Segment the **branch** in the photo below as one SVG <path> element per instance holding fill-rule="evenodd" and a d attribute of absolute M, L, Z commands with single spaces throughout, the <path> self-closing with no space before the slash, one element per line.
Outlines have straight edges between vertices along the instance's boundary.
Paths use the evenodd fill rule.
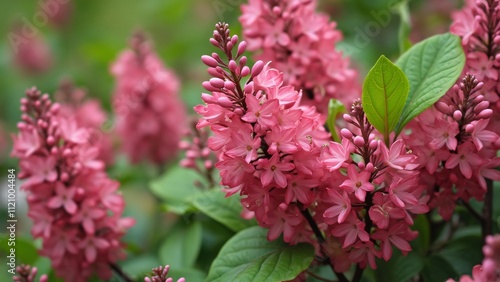
<path fill-rule="evenodd" d="M 129 282 L 133 282 L 134 280 L 127 275 L 121 268 L 120 266 L 115 263 L 110 263 L 110 266 L 115 273 L 124 281 Z"/>
<path fill-rule="evenodd" d="M 316 223 L 314 219 L 309 212 L 310 211 L 301 204 L 303 203 L 297 202 L 297 205 L 301 213 L 307 221 L 316 237 L 321 248 L 321 252 L 328 257 L 327 258 L 327 259 L 332 270 L 335 273 L 339 280 L 339 282 L 347 282 L 349 281 L 343 273 L 336 272 L 334 268 L 333 264 L 328 254 L 324 249 L 324 245 L 326 241 L 321 231 Z"/>
<path fill-rule="evenodd" d="M 487 187 L 487 191 L 485 197 L 483 209 L 482 214 L 482 234 L 483 240 L 484 242 L 487 236 L 492 234 L 493 230 L 492 218 L 493 208 L 493 181 L 490 179 L 486 179 Z"/>

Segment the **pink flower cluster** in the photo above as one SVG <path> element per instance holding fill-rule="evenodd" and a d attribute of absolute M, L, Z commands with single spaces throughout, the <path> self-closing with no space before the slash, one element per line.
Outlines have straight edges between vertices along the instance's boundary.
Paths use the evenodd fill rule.
<path fill-rule="evenodd" d="M 173 282 L 173 278 L 167 277 L 170 266 L 166 265 L 165 267 L 160 266 L 152 269 L 153 275 L 150 277 L 145 277 L 144 280 L 146 282 Z M 176 281 L 179 282 L 186 282 L 185 278 L 180 278 Z"/>
<path fill-rule="evenodd" d="M 500 0 L 467 0 L 463 10 L 452 13 L 453 22 L 450 31 L 462 38 L 462 44 L 467 56 L 466 66 L 463 73 L 472 73 L 476 78 L 484 83 L 482 94 L 485 98 L 490 103 L 494 113 L 492 118 L 492 122 L 489 127 L 498 134 L 500 134 L 500 101 Z"/>
<path fill-rule="evenodd" d="M 113 162 L 113 152 L 112 139 L 110 134 L 104 131 L 103 126 L 107 120 L 107 115 L 104 110 L 103 110 L 99 101 L 95 99 L 85 99 L 86 91 L 80 88 L 76 88 L 70 80 L 64 80 L 55 94 L 57 100 L 60 104 L 59 115 L 74 119 L 79 127 L 85 128 L 88 132 L 89 136 L 89 146 L 93 146 L 98 148 L 98 159 L 104 162 L 108 165 Z"/>
<path fill-rule="evenodd" d="M 493 235 L 486 237 L 486 243 L 483 249 L 484 259 L 481 265 L 477 265 L 473 267 L 472 273 L 472 277 L 465 275 L 462 276 L 459 281 L 462 282 L 481 282 L 500 281 L 500 235 Z M 454 282 L 453 278 L 446 281 L 449 282 Z"/>
<path fill-rule="evenodd" d="M 180 166 L 191 169 L 195 171 L 206 180 L 208 187 L 203 187 L 202 183 L 196 183 L 194 184 L 201 187 L 199 188 L 210 188 L 216 185 L 213 175 L 215 168 L 214 164 L 216 159 L 215 155 L 208 147 L 209 130 L 205 128 L 196 129 L 197 120 L 192 120 L 190 131 L 186 134 L 186 138 L 179 143 L 179 148 L 186 152 L 184 157 L 180 162 Z"/>
<path fill-rule="evenodd" d="M 301 103 L 315 106 L 321 114 L 326 114 L 329 99 L 334 98 L 340 100 L 346 105 L 350 105 L 353 100 L 359 97 L 361 92 L 357 79 L 358 73 L 349 67 L 349 59 L 345 57 L 335 49 L 335 44 L 342 39 L 342 33 L 337 30 L 335 21 L 330 23 L 327 15 L 316 13 L 316 0 L 288 0 L 284 1 L 268 0 L 250 0 L 248 4 L 242 6 L 243 15 L 239 18 L 243 28 L 243 33 L 248 44 L 248 49 L 254 51 L 258 50 L 257 60 L 271 61 L 273 67 L 283 72 L 284 85 L 293 85 L 297 90 L 301 89 L 304 93 Z"/>
<path fill-rule="evenodd" d="M 25 264 L 16 267 L 16 269 L 17 275 L 13 276 L 12 278 L 14 282 L 36 282 L 35 278 L 38 272 L 37 268 L 36 267 L 32 267 L 29 265 L 23 265 Z M 48 277 L 46 274 L 42 274 L 44 275 L 41 275 L 38 281 L 41 282 L 48 282 Z"/>
<path fill-rule="evenodd" d="M 46 40 L 42 35 L 30 34 L 32 36 L 25 36 L 25 26 L 19 24 L 13 28 L 12 32 L 9 34 L 9 38 L 12 43 L 12 51 L 13 63 L 23 72 L 29 74 L 35 74 L 44 73 L 52 67 L 53 63 L 53 54 Z"/>
<path fill-rule="evenodd" d="M 13 156 L 20 159 L 20 178 L 25 180 L 21 187 L 28 194 L 27 199 L 29 207 L 28 215 L 33 221 L 32 235 L 43 240 L 41 254 L 50 258 L 57 274 L 68 281 L 86 281 L 95 272 L 103 279 L 108 279 L 112 276 L 110 266 L 123 256 L 121 238 L 127 229 L 135 223 L 133 219 L 121 217 L 125 204 L 121 195 L 117 193 L 119 183 L 108 178 L 104 170 L 104 164 L 97 159 L 98 149 L 89 145 L 89 135 L 86 129 L 78 126 L 76 120 L 59 114 L 60 106 L 51 102 L 47 94 L 42 95 L 35 87 L 26 91 L 27 97 L 21 100 L 22 120 L 18 125 L 19 133 L 14 138 Z"/>
<path fill-rule="evenodd" d="M 418 184 L 416 156 L 407 152 L 402 140 L 396 141 L 390 148 L 375 139 L 374 127 L 368 123 L 358 99 L 354 104 L 351 114 L 344 117 L 354 129 L 342 129 L 343 143 L 328 142 L 330 136 L 323 128 L 324 118 L 311 107 L 298 104 L 302 94 L 290 86 L 285 86 L 282 73 L 259 60 L 252 68 L 246 66 L 247 59 L 242 55 L 246 47 L 245 41 L 238 44 L 237 36 L 230 37 L 227 24 L 218 23 L 210 42 L 223 51 L 228 60 L 223 60 L 217 53 L 201 57 L 213 78 L 203 83 L 204 88 L 213 94 L 201 94 L 205 104 L 194 108 L 203 117 L 197 127 L 209 126 L 215 135 L 209 139 L 208 147 L 220 156 L 216 166 L 220 171 L 221 182 L 226 188 L 227 196 L 240 192 L 242 205 L 254 213 L 259 225 L 269 228 L 268 239 L 273 241 L 282 234 L 285 241 L 289 243 L 308 242 L 316 246 L 319 254 L 328 256 L 337 272 L 347 271 L 353 262 L 364 268 L 367 264 L 376 269 L 375 257 L 383 257 L 386 261 L 392 256 L 392 245 L 406 253 L 412 249 L 408 242 L 418 235 L 408 227 L 413 224 L 412 215 L 428 212 L 426 204 L 428 197 L 422 194 L 424 186 Z M 237 46 L 236 56 L 232 49 Z"/>
<path fill-rule="evenodd" d="M 116 80 L 116 86 L 113 104 L 117 120 L 117 131 L 121 138 L 123 148 L 133 162 L 138 162 L 142 160 L 148 160 L 156 164 L 161 165 L 176 157 L 179 142 L 183 134 L 185 117 L 185 107 L 178 96 L 179 82 L 173 73 L 165 68 L 163 64 L 154 52 L 150 43 L 145 40 L 144 36 L 138 33 L 131 40 L 132 49 L 122 52 L 116 61 L 112 66 L 111 71 Z"/>
<path fill-rule="evenodd" d="M 408 126 L 412 133 L 403 137 L 415 154 L 419 155 L 419 168 L 421 168 L 421 182 L 426 185 L 431 199 L 430 206 L 438 209 L 441 216 L 446 220 L 450 219 L 455 207 L 455 203 L 459 200 L 467 202 L 472 198 L 483 200 L 486 190 L 486 178 L 500 181 L 500 172 L 494 168 L 500 166 L 500 158 L 496 157 L 496 152 L 500 146 L 499 138 L 496 133 L 487 129 L 493 111 L 489 108 L 490 104 L 483 95 L 484 84 L 471 75 L 466 75 L 461 82 L 450 89 L 446 95 L 431 108 L 414 119 Z"/>

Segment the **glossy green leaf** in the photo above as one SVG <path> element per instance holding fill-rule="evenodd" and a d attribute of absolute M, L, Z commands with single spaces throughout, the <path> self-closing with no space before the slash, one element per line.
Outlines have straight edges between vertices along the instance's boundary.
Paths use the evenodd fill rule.
<path fill-rule="evenodd" d="M 192 267 L 198 256 L 200 250 L 202 237 L 202 226 L 198 221 L 194 221 L 189 224 L 184 224 L 181 222 L 174 227 L 168 234 L 165 240 L 160 247 L 159 254 L 160 261 L 162 265 L 168 264 L 172 269 Z"/>
<path fill-rule="evenodd" d="M 377 269 L 375 272 L 376 281 L 393 282 L 406 281 L 410 281 L 413 277 L 417 276 L 424 266 L 424 258 L 419 254 L 415 252 L 411 252 L 404 257 L 398 249 L 394 247 L 393 250 L 393 255 L 390 260 L 386 262 L 380 259 L 377 263 Z"/>
<path fill-rule="evenodd" d="M 482 238 L 479 234 L 477 235 L 472 235 L 459 238 L 453 240 L 446 245 L 438 254 L 447 261 L 454 269 L 459 275 L 466 273 L 470 274 L 472 269 L 474 265 L 481 264 L 483 257 L 482 249 L 483 243 Z"/>
<path fill-rule="evenodd" d="M 402 113 L 409 91 L 409 83 L 403 71 L 396 66 L 388 59 L 382 55 L 369 72 L 363 84 L 362 97 L 363 108 L 370 123 L 380 132 L 384 135 L 384 138 L 387 144 L 389 135 L 395 127 Z"/>
<path fill-rule="evenodd" d="M 448 33 L 440 35 L 437 35 L 427 39 L 415 45 L 398 59 L 396 63 L 404 72 L 408 78 L 410 83 L 410 92 L 404 106 L 403 112 L 399 120 L 395 130 L 399 134 L 406 124 L 419 114 L 439 100 L 457 80 L 461 73 L 465 63 L 465 56 L 461 45 L 461 41 L 459 37 Z"/>
<path fill-rule="evenodd" d="M 423 281 L 430 282 L 440 282 L 445 281 L 450 278 L 457 279 L 459 278 L 458 275 L 451 264 L 446 260 L 442 257 L 438 255 L 431 255 L 425 259 L 424 267 L 421 273 L 421 277 L 423 278 Z"/>
<path fill-rule="evenodd" d="M 165 210 L 179 214 L 183 214 L 188 211 L 193 209 L 192 203 L 192 199 L 196 194 L 201 192 L 194 185 L 194 181 L 203 181 L 197 173 L 191 170 L 176 166 L 170 169 L 162 176 L 158 179 L 151 182 L 150 187 L 151 191 L 163 201 Z"/>
<path fill-rule="evenodd" d="M 425 255 L 428 250 L 430 242 L 430 225 L 428 220 L 425 215 L 421 214 L 416 216 L 414 220 L 414 224 L 411 229 L 418 231 L 418 237 L 411 241 L 411 245 L 413 249 L 413 251 L 417 252 L 421 255 Z"/>
<path fill-rule="evenodd" d="M 237 232 L 252 226 L 256 225 L 255 220 L 246 220 L 241 217 L 242 207 L 238 196 L 225 197 L 225 193 L 218 188 L 195 195 L 197 196 L 193 200 L 194 206 L 199 210 L 211 218 L 224 225 L 233 231 Z"/>
<path fill-rule="evenodd" d="M 345 107 L 339 100 L 335 99 L 330 99 L 328 107 L 328 112 L 327 125 L 332 137 L 335 142 L 341 142 L 341 140 L 337 131 L 335 124 L 337 118 L 339 114 L 345 113 L 346 110 Z"/>
<path fill-rule="evenodd" d="M 294 279 L 296 276 L 309 267 L 314 257 L 314 249 L 311 245 L 305 244 L 300 244 L 292 246 L 285 243 L 280 239 L 271 242 L 267 240 L 267 230 L 257 226 L 243 230 L 230 239 L 224 246 L 211 266 L 208 277 L 206 281 L 215 281 L 224 282 L 228 281 L 251 282 L 265 282 L 284 281 Z"/>

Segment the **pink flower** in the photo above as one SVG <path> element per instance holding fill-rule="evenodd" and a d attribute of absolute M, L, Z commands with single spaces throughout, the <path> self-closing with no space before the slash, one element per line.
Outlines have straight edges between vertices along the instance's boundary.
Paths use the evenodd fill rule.
<path fill-rule="evenodd" d="M 471 134 L 472 141 L 476 147 L 476 148 L 479 152 L 483 147 L 483 142 L 491 143 L 494 142 L 499 139 L 499 136 L 495 133 L 491 131 L 485 129 L 489 122 L 489 120 L 483 119 L 470 123 L 474 126 L 474 128 Z"/>
<path fill-rule="evenodd" d="M 333 202 L 333 205 L 326 210 L 322 215 L 326 218 L 337 218 L 337 223 L 343 223 L 350 214 L 351 210 L 351 202 L 348 197 L 346 191 L 342 191 L 342 195 L 334 189 L 327 189 L 328 195 L 330 196 L 329 201 Z"/>
<path fill-rule="evenodd" d="M 369 215 L 373 222 L 378 228 L 383 229 L 388 228 L 391 218 L 398 219 L 403 219 L 406 215 L 405 211 L 395 206 L 394 202 L 391 202 L 388 196 L 381 193 L 376 193 L 373 199 L 373 206 L 369 210 Z"/>
<path fill-rule="evenodd" d="M 278 154 L 274 154 L 269 160 L 265 159 L 259 159 L 259 167 L 263 169 L 263 171 L 260 178 L 261 178 L 262 185 L 267 186 L 273 181 L 281 188 L 285 188 L 287 185 L 287 178 L 284 173 L 293 170 L 295 166 L 291 163 L 287 162 L 280 162 L 280 158 Z"/>
<path fill-rule="evenodd" d="M 91 236 L 93 235 L 87 235 L 87 236 L 84 240 L 80 242 L 79 247 L 84 251 L 87 262 L 91 263 L 95 261 L 96 259 L 98 250 L 104 250 L 110 247 L 110 243 L 106 240 L 102 238 Z"/>
<path fill-rule="evenodd" d="M 403 254 L 405 254 L 412 250 L 412 249 L 408 241 L 414 239 L 418 234 L 418 232 L 409 230 L 409 228 L 402 222 L 398 222 L 398 223 L 391 225 L 388 230 L 378 229 L 372 236 L 374 239 L 381 240 L 381 245 L 382 257 L 386 262 L 391 258 L 392 254 L 392 248 L 391 244 L 395 246 L 402 251 Z"/>
<path fill-rule="evenodd" d="M 27 157 L 34 153 L 35 151 L 39 149 L 41 145 L 41 141 L 38 133 L 37 133 L 35 128 L 21 128 L 18 136 L 14 135 L 12 136 L 14 145 L 12 156 L 21 157 Z"/>
<path fill-rule="evenodd" d="M 87 234 L 92 235 L 95 231 L 95 225 L 94 221 L 101 218 L 105 216 L 106 213 L 105 210 L 101 209 L 90 201 L 84 201 L 79 211 L 71 218 L 71 222 L 76 223 L 81 222 L 83 227 Z"/>
<path fill-rule="evenodd" d="M 342 248 L 345 248 L 355 243 L 358 238 L 362 241 L 365 242 L 369 241 L 370 237 L 368 233 L 364 229 L 366 225 L 354 216 L 352 215 L 347 218 L 347 222 L 337 225 L 332 228 L 332 235 L 339 237 L 345 237 L 344 242 Z"/>
<path fill-rule="evenodd" d="M 432 149 L 437 150 L 446 145 L 447 148 L 452 151 L 456 149 L 458 142 L 455 136 L 459 133 L 458 124 L 454 121 L 441 120 L 437 120 L 433 125 L 433 134 L 434 138 L 429 145 L 430 145 Z"/>
<path fill-rule="evenodd" d="M 452 169 L 458 165 L 463 175 L 468 179 L 472 178 L 473 167 L 477 167 L 483 163 L 482 158 L 477 155 L 477 151 L 472 143 L 465 143 L 459 146 L 456 154 L 451 154 L 450 158 L 446 162 L 445 167 L 448 169 Z"/>
<path fill-rule="evenodd" d="M 336 170 L 343 166 L 350 158 L 350 155 L 352 151 L 352 146 L 349 140 L 343 138 L 341 144 L 334 142 L 330 142 L 328 149 L 324 151 L 322 159 L 323 164 L 331 171 Z"/>
<path fill-rule="evenodd" d="M 233 132 L 232 134 L 231 143 L 227 144 L 228 148 L 227 155 L 234 157 L 244 157 L 246 162 L 249 163 L 257 158 L 257 151 L 261 145 L 261 139 L 252 137 L 253 133 L 251 131 L 249 132 L 243 130 L 239 132 Z"/>
<path fill-rule="evenodd" d="M 66 188 L 64 184 L 57 181 L 55 190 L 56 192 L 56 196 L 52 197 L 47 204 L 48 207 L 55 209 L 62 207 L 70 214 L 74 214 L 77 210 L 77 206 L 73 198 L 76 192 L 74 187 Z"/>
<path fill-rule="evenodd" d="M 339 187 L 350 193 L 354 192 L 357 198 L 361 201 L 365 201 L 366 192 L 374 191 L 374 186 L 369 182 L 370 176 L 370 172 L 366 171 L 357 172 L 356 166 L 352 164 L 348 166 L 348 179 L 343 182 Z"/>
<path fill-rule="evenodd" d="M 403 140 L 399 139 L 392 144 L 390 150 L 387 150 L 387 148 L 383 142 L 379 141 L 379 147 L 382 153 L 383 158 L 388 165 L 393 168 L 399 170 L 411 170 L 415 169 L 418 165 L 416 162 L 416 156 L 412 154 L 407 154 Z"/>
<path fill-rule="evenodd" d="M 257 122 L 262 126 L 266 128 L 272 126 L 277 122 L 273 114 L 276 112 L 279 106 L 279 102 L 275 99 L 269 100 L 261 104 L 261 103 L 257 98 L 252 95 L 247 95 L 245 100 L 247 104 L 248 110 L 246 114 L 241 118 L 244 121 L 251 123 Z"/>

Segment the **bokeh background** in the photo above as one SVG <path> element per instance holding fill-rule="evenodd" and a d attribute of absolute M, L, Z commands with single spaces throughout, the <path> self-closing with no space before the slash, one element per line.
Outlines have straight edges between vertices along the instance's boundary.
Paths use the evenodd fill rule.
<path fill-rule="evenodd" d="M 51 60 L 44 71 L 28 71 L 15 63 L 15 55 L 9 35 L 23 19 L 33 23 L 35 15 L 44 1 L 3 1 L 0 10 L 0 176 L 2 200 L 6 197 L 5 180 L 8 168 L 17 168 L 17 161 L 9 158 L 11 142 L 10 133 L 15 131 L 17 122 L 20 118 L 19 101 L 27 87 L 36 86 L 44 92 L 53 94 L 64 77 L 74 81 L 75 85 L 87 89 L 89 96 L 100 101 L 112 120 L 111 106 L 114 81 L 108 70 L 120 51 L 127 47 L 130 35 L 136 30 L 143 30 L 154 43 L 155 49 L 165 64 L 177 74 L 181 82 L 180 95 L 184 101 L 186 109 L 192 114 L 192 107 L 200 102 L 201 82 L 207 78 L 206 68 L 200 61 L 201 55 L 214 51 L 208 41 L 216 21 L 228 21 L 234 34 L 241 34 L 238 18 L 243 0 L 117 0 L 97 1 L 71 0 L 62 7 L 66 9 L 55 24 L 35 25 L 40 39 L 46 43 Z M 137 218 L 137 224 L 124 239 L 128 244 L 128 259 L 122 264 L 126 271 L 134 274 L 143 273 L 152 267 L 165 263 L 165 257 L 173 260 L 182 255 L 182 249 L 176 254 L 162 254 L 162 243 L 169 234 L 170 227 L 179 221 L 189 222 L 191 218 L 180 218 L 163 211 L 161 203 L 148 189 L 149 183 L 159 176 L 157 169 L 147 164 L 132 166 L 118 150 L 115 164 L 109 168 L 110 176 L 121 181 L 121 188 L 127 202 L 126 214 Z M 400 16 L 389 8 L 393 0 L 320 0 L 319 8 L 338 23 L 338 28 L 344 33 L 345 39 L 338 47 L 352 56 L 351 60 L 363 78 L 369 68 L 381 54 L 394 59 L 399 56 L 398 33 Z M 432 35 L 447 31 L 450 23 L 450 13 L 461 5 L 460 0 L 412 0 L 410 5 L 412 28 L 410 39 L 415 42 Z M 206 273 L 215 252 L 234 232 L 206 219 L 200 256 L 196 269 L 190 269 L 189 274 L 195 282 Z M 35 248 L 40 242 L 33 241 L 29 233 L 30 222 L 27 218 L 23 195 L 19 191 L 18 196 L 17 216 L 19 220 L 18 231 L 18 260 L 38 265 L 41 273 L 49 271 L 49 261 L 37 256 Z M 9 281 L 5 264 L 5 228 L 1 228 L 2 243 L 0 247 L 0 281 Z M 3 225 L 6 221 L 6 199 L 0 202 L 0 220 Z M 391 11 L 390 19 L 381 21 L 376 17 L 385 11 Z M 366 35 L 371 22 L 373 35 Z M 175 277 L 182 269 L 172 270 Z M 174 161 L 170 166 L 178 165 Z"/>

